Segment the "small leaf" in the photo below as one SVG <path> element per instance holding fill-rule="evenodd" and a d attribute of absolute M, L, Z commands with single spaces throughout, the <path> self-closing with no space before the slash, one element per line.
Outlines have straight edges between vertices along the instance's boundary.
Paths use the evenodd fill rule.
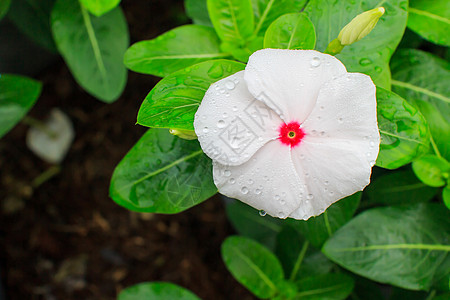
<path fill-rule="evenodd" d="M 402 204 L 412 204 L 422 202 L 426 202 L 432 199 L 437 194 L 437 189 L 430 187 L 419 181 L 411 170 L 407 170 L 387 174 L 377 178 L 365 189 L 364 194 L 367 195 L 371 204 L 397 205 Z"/>
<path fill-rule="evenodd" d="M 332 260 L 343 267 L 353 272 L 379 282 L 395 285 L 406 289 L 419 290 L 428 290 L 432 283 L 436 271 L 446 258 L 450 249 L 448 243 L 450 224 L 450 211 L 442 209 L 442 205 L 428 204 L 419 204 L 410 206 L 396 207 L 386 207 L 367 210 L 356 217 L 336 232 L 325 244 L 322 249 L 323 253 Z"/>
<path fill-rule="evenodd" d="M 230 236 L 222 243 L 222 257 L 225 264 L 228 269 L 237 280 L 259 298 L 266 299 L 274 296 L 278 293 L 278 289 L 277 285 L 283 280 L 284 276 L 282 268 L 277 258 L 266 248 L 254 241 L 245 237 L 235 236 Z"/>
<path fill-rule="evenodd" d="M 299 291 L 294 299 L 303 300 L 343 300 L 347 298 L 352 292 L 354 287 L 354 281 L 350 276 L 343 274 L 325 274 L 323 275 L 313 276 L 305 278 L 297 282 L 297 286 Z"/>
<path fill-rule="evenodd" d="M 8 11 L 11 3 L 11 0 L 0 0 L 0 21 Z"/>
<path fill-rule="evenodd" d="M 163 128 L 168 128 L 182 130 L 194 130 L 193 126 L 194 116 L 203 97 L 206 91 L 212 83 L 244 69 L 245 65 L 237 62 L 225 60 L 213 60 L 200 63 L 196 65 L 178 71 L 162 79 L 152 90 L 147 96 L 142 104 L 138 114 L 137 122 L 142 125 L 150 127 Z"/>
<path fill-rule="evenodd" d="M 251 0 L 207 0 L 207 6 L 210 18 L 217 33 L 220 39 L 225 42 L 232 42 L 241 45 L 253 34 L 254 23 L 254 19 Z"/>
<path fill-rule="evenodd" d="M 443 201 L 447 208 L 450 209 L 450 185 L 446 184 L 448 185 L 443 189 L 442 195 Z"/>
<path fill-rule="evenodd" d="M 2 74 L 0 77 L 0 138 L 2 137 L 18 123 L 22 119 L 35 103 L 41 93 L 42 85 L 38 82 L 29 78 L 15 75 Z"/>
<path fill-rule="evenodd" d="M 291 14 L 285 14 L 274 21 L 270 26 L 266 32 L 264 40 L 264 48 L 293 49 L 314 49 L 316 39 L 315 35 L 314 26 L 305 13 L 293 13 Z"/>
<path fill-rule="evenodd" d="M 424 118 L 418 110 L 396 94 L 381 88 L 377 88 L 377 105 L 378 125 L 381 138 L 380 152 L 376 164 L 380 167 L 390 169 L 396 169 L 410 162 L 417 157 L 429 150 L 429 139 L 430 135 L 427 124 Z"/>
<path fill-rule="evenodd" d="M 228 57 L 230 55 L 221 52 L 219 45 L 219 40 L 213 28 L 199 25 L 185 25 L 171 30 L 151 40 L 136 42 L 125 52 L 124 63 L 132 71 L 163 77 L 181 69 L 203 61 L 220 58 Z"/>
<path fill-rule="evenodd" d="M 252 239 L 262 244 L 270 249 L 274 249 L 277 235 L 282 230 L 282 222 L 279 218 L 274 218 L 268 215 L 262 216 L 260 214 L 257 210 L 239 201 L 234 201 L 226 206 L 226 211 L 228 219 L 233 226 L 234 229 L 241 235 Z"/>
<path fill-rule="evenodd" d="M 53 39 L 50 22 L 50 15 L 55 2 L 55 0 L 13 0 L 8 13 L 8 18 L 23 32 L 31 39 L 41 46 L 51 51 L 56 52 L 56 47 Z"/>
<path fill-rule="evenodd" d="M 450 30 L 450 7 L 447 0 L 435 0 L 431 1 L 427 0 L 410 0 L 409 14 L 407 27 L 426 39 L 434 43 L 445 46 L 450 46 L 450 38 L 449 34 Z"/>
<path fill-rule="evenodd" d="M 255 26 L 254 35 L 264 36 L 267 29 L 276 19 L 285 14 L 292 13 L 296 13 L 302 9 L 306 1 L 288 0 L 252 0 L 253 9 L 255 20 Z"/>
<path fill-rule="evenodd" d="M 84 7 L 76 0 L 58 0 L 55 4 L 51 16 L 52 29 L 56 44 L 76 80 L 85 90 L 104 102 L 111 103 L 119 97 L 125 86 L 127 78 L 127 71 L 123 64 L 122 59 L 129 42 L 127 23 L 123 14 L 119 7 L 101 17 L 92 17 Z"/>
<path fill-rule="evenodd" d="M 86 8 L 89 12 L 98 17 L 110 11 L 119 5 L 120 1 L 121 0 L 80 0 L 82 5 Z"/>
<path fill-rule="evenodd" d="M 412 163 L 412 167 L 414 172 L 419 179 L 426 184 L 433 187 L 440 187 L 446 185 L 446 180 L 449 176 L 450 169 L 450 165 L 445 159 L 438 157 L 434 155 L 425 155 L 416 160 Z"/>
<path fill-rule="evenodd" d="M 450 85 L 446 84 L 450 81 L 450 63 L 431 54 L 419 50 L 405 49 L 401 49 L 393 58 L 391 64 L 393 79 L 393 90 L 419 109 L 426 119 L 430 128 L 431 135 L 438 150 L 443 157 L 450 160 L 450 119 Z"/>
<path fill-rule="evenodd" d="M 197 141 L 187 141 L 171 135 L 168 130 L 150 129 L 143 136 L 127 154 L 117 166 L 111 179 L 110 196 L 117 203 L 131 210 L 141 212 L 151 212 L 171 214 L 180 212 L 198 204 L 215 194 L 217 190 L 213 182 L 211 161 L 203 153 Z"/>
<path fill-rule="evenodd" d="M 335 203 L 319 216 L 310 218 L 306 221 L 289 219 L 290 224 L 300 231 L 303 236 L 315 247 L 320 248 L 327 239 L 334 234 L 335 231 L 351 219 L 359 205 L 362 193 L 358 192 Z"/>
<path fill-rule="evenodd" d="M 145 282 L 143 283 L 137 284 L 122 290 L 118 296 L 117 300 L 141 300 L 145 299 L 166 300 L 201 300 L 190 291 L 179 286 L 171 283 L 165 282 Z"/>
<path fill-rule="evenodd" d="M 185 4 L 186 13 L 189 18 L 193 20 L 194 24 L 201 25 L 209 26 L 212 27 L 212 24 L 208 14 L 207 5 L 207 0 L 185 0 L 184 4 Z"/>

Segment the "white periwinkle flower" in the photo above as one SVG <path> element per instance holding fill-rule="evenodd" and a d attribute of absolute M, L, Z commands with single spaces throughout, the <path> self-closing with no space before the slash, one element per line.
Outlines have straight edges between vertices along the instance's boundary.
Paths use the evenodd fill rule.
<path fill-rule="evenodd" d="M 194 128 L 203 150 L 213 161 L 214 181 L 220 193 L 239 200 L 274 217 L 304 219 L 320 214 L 333 203 L 362 189 L 369 184 L 371 171 L 379 151 L 380 138 L 377 125 L 375 87 L 369 76 L 358 73 L 348 73 L 342 63 L 335 57 L 312 50 L 291 50 L 265 49 L 256 52 L 251 56 L 245 70 L 212 84 L 206 93 L 195 117 Z"/>

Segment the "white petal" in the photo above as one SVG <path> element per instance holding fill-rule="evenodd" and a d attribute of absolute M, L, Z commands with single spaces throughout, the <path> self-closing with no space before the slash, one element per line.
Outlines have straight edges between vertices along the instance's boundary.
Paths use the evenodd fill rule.
<path fill-rule="evenodd" d="M 214 181 L 220 193 L 230 197 L 238 199 L 247 204 L 259 210 L 263 210 L 273 217 L 286 218 L 299 206 L 302 200 L 303 188 L 294 168 L 290 153 L 290 147 L 283 145 L 277 140 L 268 143 L 256 152 L 252 159 L 239 166 L 224 166 L 215 162 L 213 169 Z"/>
<path fill-rule="evenodd" d="M 312 50 L 294 50 L 272 49 L 263 49 L 251 55 L 245 71 L 245 80 L 251 93 L 258 99 L 262 101 L 277 112 L 287 123 L 291 121 L 297 121 L 301 123 L 305 120 L 313 108 L 316 102 L 320 87 L 326 82 L 338 76 L 347 73 L 344 65 L 335 57 Z"/>
<path fill-rule="evenodd" d="M 300 177 L 305 179 L 309 202 L 305 205 L 299 207 L 290 217 L 304 219 L 320 214 L 329 206 L 338 200 L 361 190 L 369 184 L 371 171 L 379 151 L 380 138 L 377 125 L 375 88 L 369 76 L 356 73 L 350 73 L 334 80 L 324 85 L 319 94 L 316 106 L 307 119 L 302 125 L 305 135 L 300 145 L 292 150 L 292 158 L 297 171 Z"/>
<path fill-rule="evenodd" d="M 251 156 L 266 143 L 271 140 L 276 139 L 279 135 L 278 129 L 282 122 L 278 115 L 263 103 L 255 99 L 249 92 L 246 84 L 243 79 L 244 71 L 241 71 L 217 82 L 211 85 L 206 93 L 198 110 L 195 116 L 194 127 L 200 143 L 203 150 L 209 157 L 223 165 L 239 165 L 250 159 Z"/>

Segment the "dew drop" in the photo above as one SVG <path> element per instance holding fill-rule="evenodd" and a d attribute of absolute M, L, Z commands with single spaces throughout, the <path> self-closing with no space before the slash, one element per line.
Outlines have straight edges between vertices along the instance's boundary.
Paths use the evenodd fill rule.
<path fill-rule="evenodd" d="M 371 166 L 375 165 L 376 161 L 372 160 L 369 162 Z"/>
<path fill-rule="evenodd" d="M 308 194 L 306 198 L 307 200 L 311 200 L 315 197 L 311 194 Z"/>
<path fill-rule="evenodd" d="M 241 189 L 241 191 L 243 194 L 247 194 L 249 191 L 247 187 L 243 186 Z"/>
<path fill-rule="evenodd" d="M 262 210 L 260 210 L 259 213 L 259 215 L 263 217 L 267 214 L 266 211 Z"/>
<path fill-rule="evenodd" d="M 310 60 L 312 61 L 310 62 L 312 67 L 316 67 L 320 66 L 321 62 L 319 57 L 314 57 Z"/>
<path fill-rule="evenodd" d="M 300 154 L 299 158 L 300 156 L 300 159 L 304 159 L 305 157 L 305 155 L 304 154 Z"/>
<path fill-rule="evenodd" d="M 228 116 L 228 115 L 225 111 L 223 114 L 223 118 L 227 118 Z"/>
<path fill-rule="evenodd" d="M 369 145 L 371 146 L 369 147 L 374 147 L 375 145 L 376 144 L 372 141 L 370 141 Z"/>
<path fill-rule="evenodd" d="M 235 83 L 232 81 L 230 80 L 225 83 L 225 87 L 230 90 L 233 90 L 235 87 Z"/>
<path fill-rule="evenodd" d="M 362 58 L 359 62 L 361 66 L 366 66 L 372 63 L 372 62 L 370 59 L 366 58 Z"/>
<path fill-rule="evenodd" d="M 209 131 L 208 127 L 204 127 L 203 130 L 204 133 L 208 133 Z"/>
<path fill-rule="evenodd" d="M 278 215 L 279 218 L 284 219 L 285 218 L 285 214 L 283 212 L 279 212 Z"/>
<path fill-rule="evenodd" d="M 338 121 L 341 125 L 343 122 L 343 118 L 338 118 Z"/>
<path fill-rule="evenodd" d="M 286 201 L 283 199 L 282 199 L 279 201 L 281 205 L 285 205 Z"/>
<path fill-rule="evenodd" d="M 330 183 L 327 181 L 325 181 L 324 184 L 327 185 Z"/>
<path fill-rule="evenodd" d="M 237 106 L 233 106 L 232 110 L 235 112 L 238 110 Z"/>
<path fill-rule="evenodd" d="M 275 200 L 279 201 L 280 200 L 280 196 L 279 195 L 275 195 Z"/>
<path fill-rule="evenodd" d="M 225 170 L 224 173 L 225 176 L 228 177 L 231 175 L 231 171 L 229 170 Z"/>
<path fill-rule="evenodd" d="M 367 157 L 370 157 L 371 155 L 370 151 L 369 153 L 368 151 L 366 154 Z"/>
<path fill-rule="evenodd" d="M 224 120 L 219 120 L 217 123 L 217 127 L 220 128 L 224 128 L 226 124 Z"/>
<path fill-rule="evenodd" d="M 249 185 L 251 185 L 255 182 L 251 179 L 249 179 L 248 182 Z"/>
<path fill-rule="evenodd" d="M 326 132 L 324 131 L 323 130 L 320 134 L 321 136 L 325 136 Z"/>
<path fill-rule="evenodd" d="M 229 181 L 230 184 L 234 184 L 236 181 L 234 178 L 230 178 Z"/>
<path fill-rule="evenodd" d="M 323 110 L 326 108 L 324 106 L 320 106 L 320 109 Z"/>
<path fill-rule="evenodd" d="M 255 194 L 259 195 L 259 193 L 260 195 L 262 191 L 261 190 L 261 189 L 256 189 L 255 192 Z"/>

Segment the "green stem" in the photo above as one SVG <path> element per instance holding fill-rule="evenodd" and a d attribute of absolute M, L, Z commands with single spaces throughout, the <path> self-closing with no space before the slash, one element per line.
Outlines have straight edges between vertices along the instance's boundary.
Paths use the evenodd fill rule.
<path fill-rule="evenodd" d="M 342 51 L 345 46 L 341 44 L 341 42 L 336 38 L 329 43 L 324 53 L 327 54 L 333 55 L 334 56 L 338 54 Z"/>
<path fill-rule="evenodd" d="M 331 229 L 331 228 L 328 217 L 327 211 L 325 211 L 324 214 L 324 220 L 328 235 L 329 235 L 330 238 L 333 233 Z"/>
<path fill-rule="evenodd" d="M 43 132 L 48 135 L 50 139 L 56 139 L 58 136 L 58 134 L 52 130 L 48 128 L 48 127 L 46 124 L 39 120 L 29 116 L 25 116 L 22 120 L 23 123 L 35 128 Z"/>
<path fill-rule="evenodd" d="M 432 300 L 435 296 L 436 294 L 436 290 L 432 290 L 426 299 L 427 300 Z"/>
<path fill-rule="evenodd" d="M 309 246 L 309 242 L 307 241 L 305 241 L 300 252 L 293 269 L 290 276 L 289 280 L 292 281 L 294 281 L 296 277 L 301 265 Z"/>
<path fill-rule="evenodd" d="M 59 165 L 56 165 L 51 167 L 42 173 L 37 177 L 33 180 L 32 185 L 33 188 L 37 188 L 38 187 L 44 183 L 49 180 L 56 175 L 61 171 L 61 169 Z"/>
<path fill-rule="evenodd" d="M 436 144 L 431 134 L 430 137 L 430 142 L 434 151 L 437 157 L 438 156 L 439 158 L 443 158 L 442 157 Z"/>

